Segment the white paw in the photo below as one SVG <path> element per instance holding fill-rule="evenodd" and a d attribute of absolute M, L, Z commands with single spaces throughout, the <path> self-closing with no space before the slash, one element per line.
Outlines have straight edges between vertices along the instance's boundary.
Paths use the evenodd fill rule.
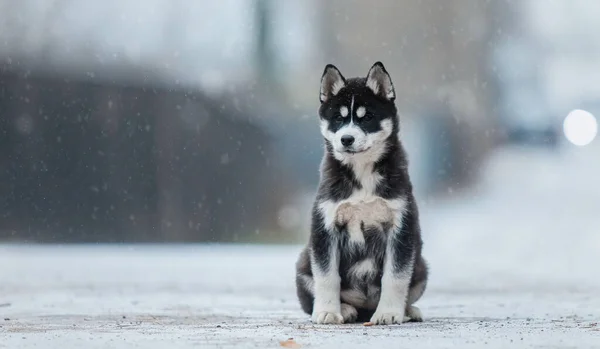
<path fill-rule="evenodd" d="M 322 311 L 320 312 L 314 312 L 312 316 L 312 322 L 318 324 L 342 324 L 344 319 L 343 318 L 341 314 L 332 312 Z"/>
<path fill-rule="evenodd" d="M 421 312 L 419 308 L 415 306 L 409 305 L 406 310 L 406 315 L 409 319 L 409 321 L 416 322 L 421 322 L 423 321 L 423 317 Z"/>
<path fill-rule="evenodd" d="M 389 311 L 384 311 L 380 312 L 376 312 L 369 321 L 375 325 L 382 325 L 401 324 L 411 319 L 407 317 L 403 312 Z"/>
<path fill-rule="evenodd" d="M 342 303 L 341 306 L 341 314 L 343 318 L 343 322 L 346 323 L 350 323 L 355 322 L 358 316 L 358 312 L 357 312 L 356 308 L 348 304 Z"/>

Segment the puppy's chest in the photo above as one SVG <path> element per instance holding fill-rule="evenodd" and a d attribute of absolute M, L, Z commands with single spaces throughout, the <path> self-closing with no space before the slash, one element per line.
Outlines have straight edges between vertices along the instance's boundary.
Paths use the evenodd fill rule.
<path fill-rule="evenodd" d="M 392 224 L 395 212 L 391 205 L 382 198 L 374 196 L 368 196 L 364 197 L 359 197 L 340 202 L 337 206 L 334 219 L 337 226 L 347 226 L 360 225 L 363 227 L 377 227 Z"/>
<path fill-rule="evenodd" d="M 358 243 L 363 244 L 373 238 L 373 235 L 385 235 L 391 229 L 399 227 L 402 217 L 405 205 L 405 201 L 400 198 L 394 200 L 384 199 L 378 196 L 363 190 L 357 190 L 348 198 L 335 203 L 329 202 L 326 214 L 326 220 L 341 233 L 346 234 L 350 243 Z"/>

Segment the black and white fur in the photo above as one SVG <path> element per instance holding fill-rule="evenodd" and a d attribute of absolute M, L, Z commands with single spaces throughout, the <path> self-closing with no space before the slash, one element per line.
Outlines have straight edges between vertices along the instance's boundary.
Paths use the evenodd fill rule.
<path fill-rule="evenodd" d="M 376 324 L 398 324 L 408 321 L 422 321 L 420 310 L 413 305 L 422 295 L 426 287 L 428 272 L 426 263 L 421 255 L 422 243 L 417 205 L 412 192 L 412 186 L 407 170 L 407 157 L 398 136 L 399 120 L 395 103 L 395 90 L 389 75 L 381 62 L 377 62 L 370 69 L 366 78 L 345 78 L 334 65 L 326 65 L 321 81 L 319 117 L 321 124 L 321 132 L 325 140 L 325 153 L 321 165 L 321 179 L 313 208 L 310 241 L 298 258 L 296 281 L 297 293 L 302 309 L 312 316 L 312 322 L 319 324 L 337 324 L 358 321 L 370 321 Z"/>

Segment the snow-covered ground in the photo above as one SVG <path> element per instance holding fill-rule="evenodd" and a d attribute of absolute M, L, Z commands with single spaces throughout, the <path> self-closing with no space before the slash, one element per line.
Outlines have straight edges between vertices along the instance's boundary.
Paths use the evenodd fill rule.
<path fill-rule="evenodd" d="M 173 246 L 28 246 L 0 245 L 0 348 L 278 348 L 281 341 L 292 338 L 303 348 L 415 347 L 422 348 L 470 348 L 491 347 L 587 348 L 600 347 L 600 254 L 600 152 L 596 146 L 582 149 L 567 148 L 560 155 L 521 149 L 502 149 L 492 158 L 481 183 L 473 192 L 440 202 L 421 202 L 426 255 L 431 265 L 431 284 L 419 305 L 426 318 L 425 323 L 383 327 L 364 327 L 360 325 L 314 326 L 300 310 L 295 297 L 294 264 L 300 246 L 229 246 L 207 245 Z"/>

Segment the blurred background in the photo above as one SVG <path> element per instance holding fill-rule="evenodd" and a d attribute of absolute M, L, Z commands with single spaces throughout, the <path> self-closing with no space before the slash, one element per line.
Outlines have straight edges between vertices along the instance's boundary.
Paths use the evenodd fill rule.
<path fill-rule="evenodd" d="M 530 244 L 515 252 L 525 254 L 534 246 L 560 240 L 556 251 L 579 253 L 583 247 L 598 251 L 600 152 L 594 138 L 597 128 L 594 115 L 600 114 L 600 21 L 600 2 L 589 0 L 376 0 L 223 0 L 217 1 L 169 0 L 0 0 L 0 241 L 11 242 L 72 243 L 150 242 L 154 243 L 218 242 L 300 243 L 306 241 L 323 148 L 317 117 L 319 81 L 325 64 L 334 63 L 345 76 L 364 76 L 375 61 L 382 61 L 394 80 L 413 182 L 422 209 L 425 244 L 443 249 L 449 240 L 429 238 L 450 234 L 458 247 L 466 231 L 481 231 L 467 236 L 493 248 L 515 243 L 507 234 Z"/>

